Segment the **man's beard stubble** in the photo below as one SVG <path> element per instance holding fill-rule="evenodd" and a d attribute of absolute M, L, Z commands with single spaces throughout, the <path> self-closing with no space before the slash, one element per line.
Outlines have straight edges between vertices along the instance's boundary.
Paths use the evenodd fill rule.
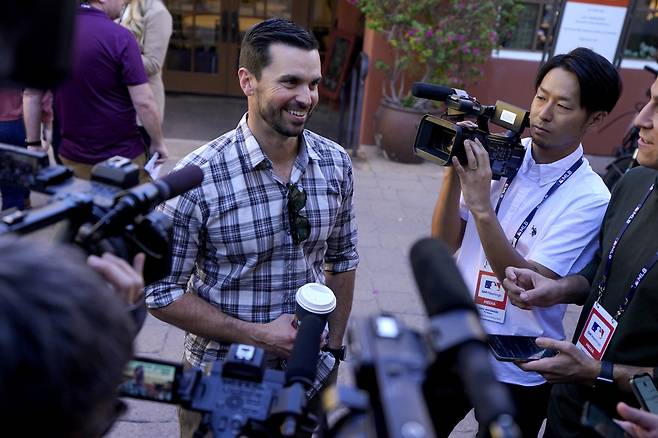
<path fill-rule="evenodd" d="M 260 117 L 276 132 L 285 137 L 297 137 L 302 133 L 314 109 L 309 107 L 305 122 L 301 125 L 297 126 L 288 127 L 282 119 L 284 117 L 283 113 L 285 109 L 278 109 L 271 106 L 262 106 L 260 99 L 258 99 L 258 108 Z"/>

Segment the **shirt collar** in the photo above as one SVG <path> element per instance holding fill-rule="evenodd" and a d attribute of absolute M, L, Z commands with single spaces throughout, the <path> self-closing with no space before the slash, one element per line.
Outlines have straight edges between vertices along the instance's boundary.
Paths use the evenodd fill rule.
<path fill-rule="evenodd" d="M 81 4 L 79 8 L 78 9 L 78 13 L 89 14 L 95 15 L 102 16 L 108 19 L 109 20 L 110 18 L 104 11 L 95 7 L 85 4 Z"/>
<path fill-rule="evenodd" d="M 524 174 L 530 179 L 537 182 L 541 186 L 555 182 L 577 161 L 583 156 L 583 148 L 581 143 L 576 150 L 567 156 L 555 162 L 544 164 L 537 163 L 532 156 L 532 139 L 528 138 L 523 140 L 526 147 L 526 152 L 522 163 L 519 172 Z"/>
<path fill-rule="evenodd" d="M 271 162 L 263 152 L 257 140 L 250 129 L 247 123 L 247 112 L 242 117 L 238 125 L 238 129 L 243 134 L 246 152 L 252 168 L 264 167 L 271 168 Z M 305 129 L 300 137 L 301 145 L 299 152 L 295 161 L 295 167 L 299 168 L 303 171 L 309 161 L 313 161 L 320 160 L 320 155 L 315 149 L 316 145 L 312 138 Z"/>

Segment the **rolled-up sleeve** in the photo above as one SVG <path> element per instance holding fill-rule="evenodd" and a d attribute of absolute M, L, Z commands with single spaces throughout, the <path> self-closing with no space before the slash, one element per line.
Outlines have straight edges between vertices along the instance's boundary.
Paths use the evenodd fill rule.
<path fill-rule="evenodd" d="M 167 306 L 179 298 L 185 293 L 189 279 L 195 270 L 197 255 L 199 251 L 201 226 L 202 222 L 201 211 L 199 206 L 197 190 L 195 189 L 162 204 L 157 208 L 172 220 L 171 246 L 172 258 L 170 275 L 145 287 L 146 303 L 149 308 L 158 308 Z"/>
<path fill-rule="evenodd" d="M 353 175 L 350 158 L 345 153 L 345 177 L 342 185 L 343 199 L 336 217 L 336 222 L 327 242 L 327 251 L 325 255 L 325 270 L 336 273 L 345 272 L 357 269 L 359 258 L 357 249 L 358 237 L 357 222 L 353 206 L 354 184 Z"/>

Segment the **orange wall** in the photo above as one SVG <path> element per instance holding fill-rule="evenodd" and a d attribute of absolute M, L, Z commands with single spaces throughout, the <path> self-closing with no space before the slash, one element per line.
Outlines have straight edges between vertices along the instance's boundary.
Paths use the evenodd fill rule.
<path fill-rule="evenodd" d="M 360 11 L 353 5 L 347 2 L 347 0 L 340 0 L 337 2 L 336 13 L 336 28 L 340 30 L 351 32 L 357 34 L 362 34 L 363 23 Z"/>
<path fill-rule="evenodd" d="M 467 87 L 467 91 L 484 104 L 494 104 L 496 100 L 502 100 L 529 109 L 534 90 L 534 79 L 539 67 L 539 62 L 503 59 L 490 59 L 483 68 L 484 75 L 480 83 Z M 645 103 L 647 99 L 645 93 L 653 81 L 653 76 L 642 70 L 622 69 L 620 73 L 625 88 L 617 105 L 601 127 L 589 132 L 582 142 L 587 153 L 597 155 L 612 155 L 614 148 L 620 144 L 626 130 L 632 119 L 634 106 L 639 102 Z M 375 144 L 373 129 L 373 118 L 382 96 L 382 85 L 385 79 L 385 74 L 374 66 L 376 60 L 391 61 L 392 54 L 388 44 L 382 36 L 369 29 L 365 30 L 363 49 L 370 58 L 369 70 L 365 85 L 364 102 L 360 140 L 361 144 Z M 600 128 L 612 123 L 611 125 L 600 132 Z"/>

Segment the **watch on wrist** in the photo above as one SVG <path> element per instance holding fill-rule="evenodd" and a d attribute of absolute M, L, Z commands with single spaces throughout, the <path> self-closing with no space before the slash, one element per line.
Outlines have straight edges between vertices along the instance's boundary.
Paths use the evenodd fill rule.
<path fill-rule="evenodd" d="M 29 141 L 26 138 L 25 142 L 25 146 L 40 146 L 42 145 L 41 140 Z"/>
<path fill-rule="evenodd" d="M 330 348 L 326 345 L 322 350 L 329 353 L 332 354 L 337 361 L 344 361 L 346 357 L 346 347 L 347 346 L 343 345 L 342 346 L 336 349 Z"/>
<path fill-rule="evenodd" d="M 598 384 L 602 383 L 606 384 L 610 384 L 614 383 L 613 367 L 613 363 L 608 361 L 601 361 L 601 368 L 599 374 L 596 379 L 596 383 Z"/>

